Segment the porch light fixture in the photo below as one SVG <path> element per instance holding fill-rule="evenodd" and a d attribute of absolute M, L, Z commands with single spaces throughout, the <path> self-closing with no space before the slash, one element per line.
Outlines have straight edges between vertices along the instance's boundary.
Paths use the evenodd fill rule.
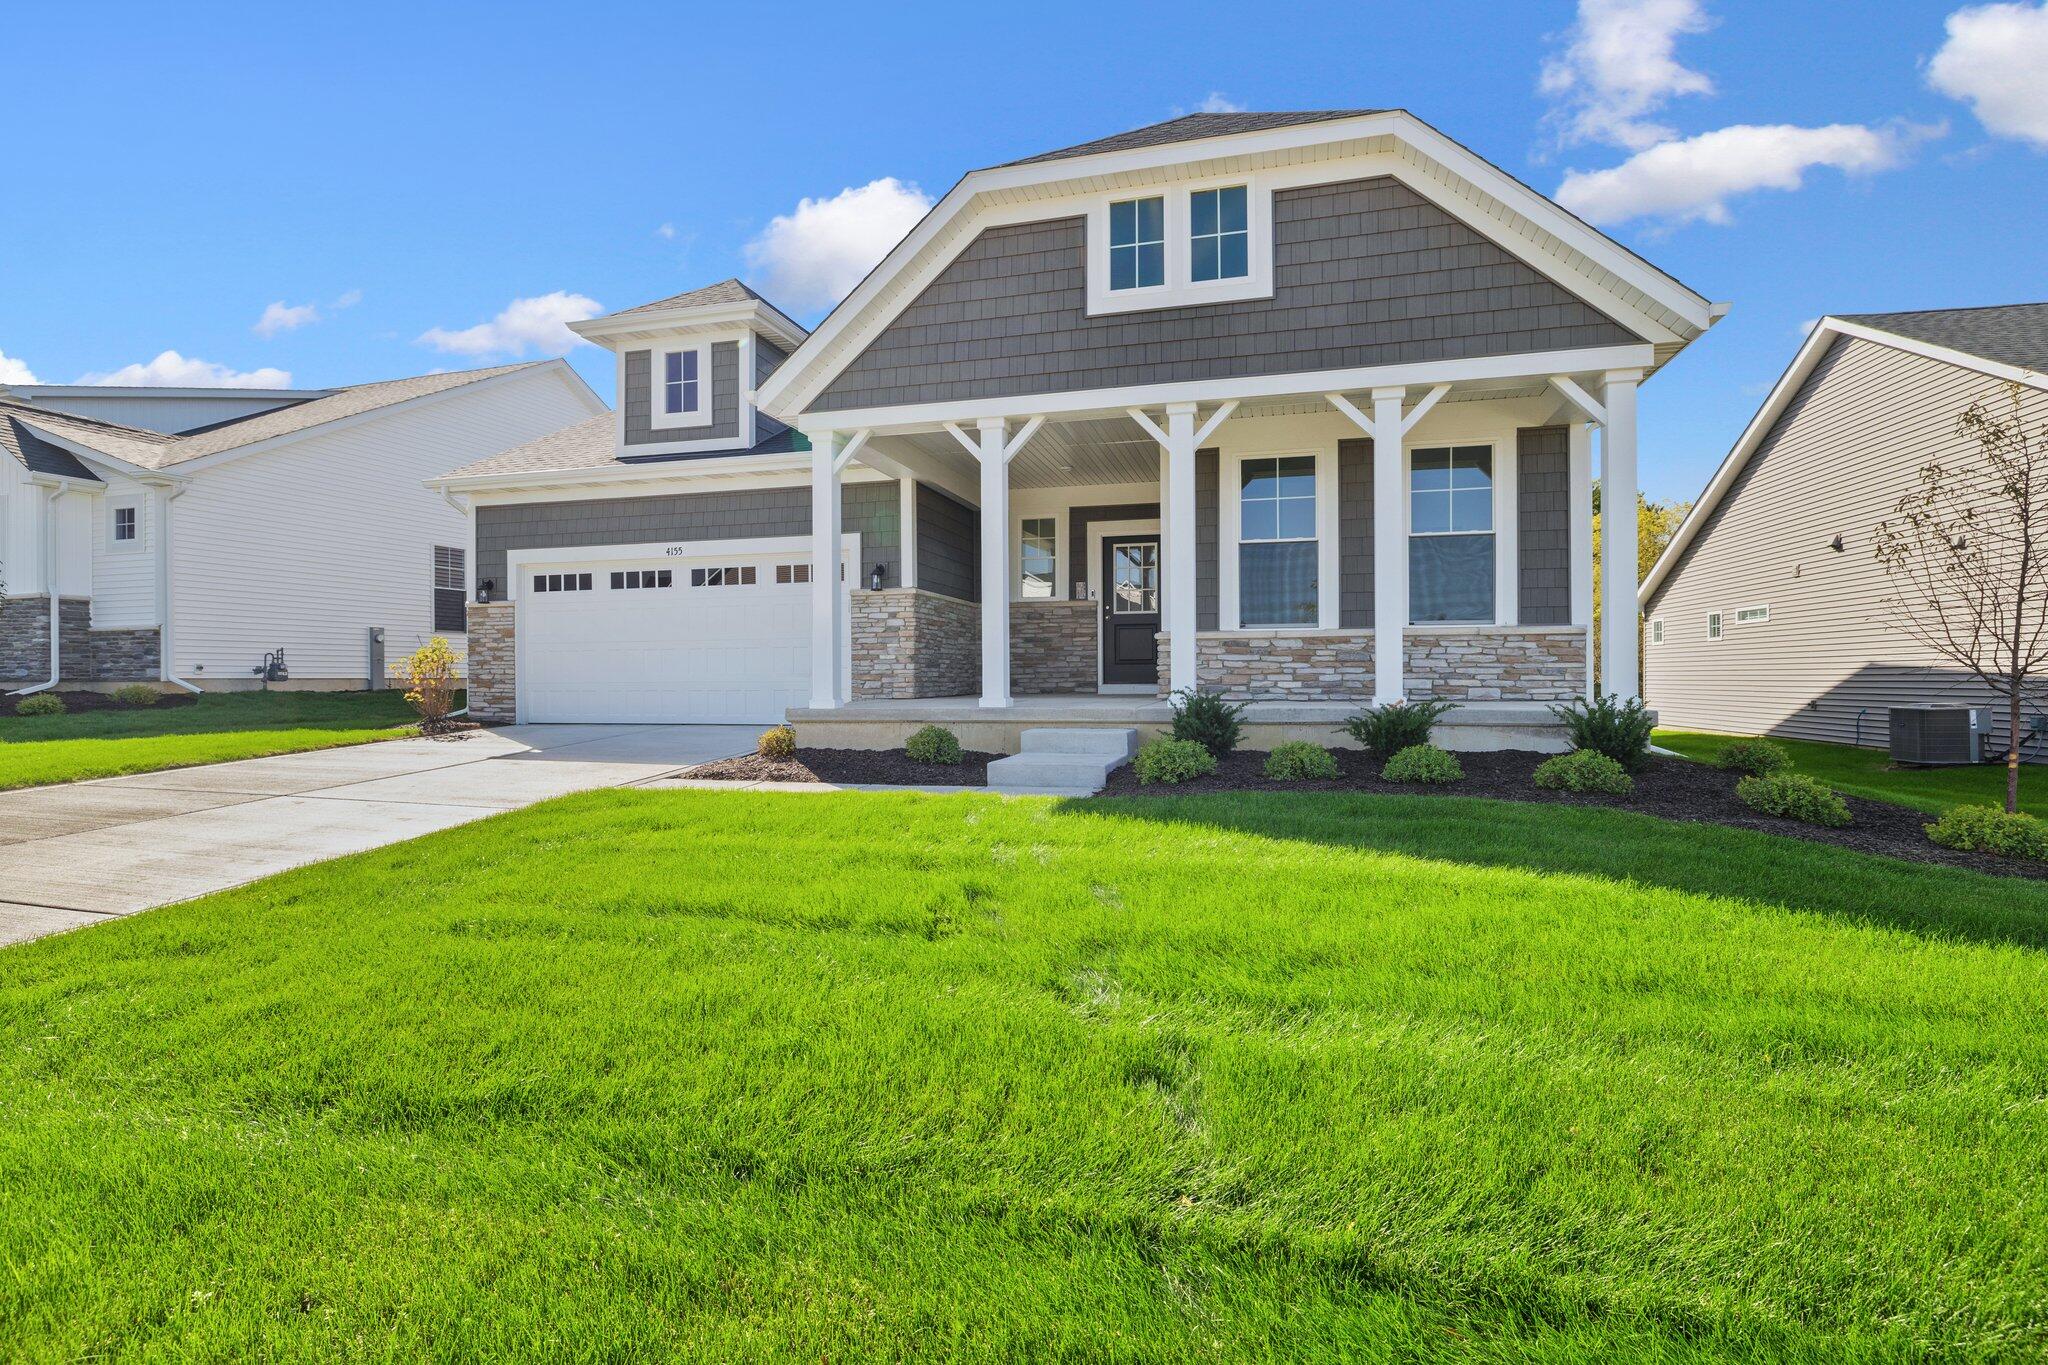
<path fill-rule="evenodd" d="M 871 591 L 881 591 L 883 587 L 885 565 L 877 563 L 869 575 L 869 587 Z"/>
<path fill-rule="evenodd" d="M 477 585 L 475 599 L 478 604 L 489 605 L 491 591 L 494 586 L 494 580 L 485 579 L 479 581 Z"/>

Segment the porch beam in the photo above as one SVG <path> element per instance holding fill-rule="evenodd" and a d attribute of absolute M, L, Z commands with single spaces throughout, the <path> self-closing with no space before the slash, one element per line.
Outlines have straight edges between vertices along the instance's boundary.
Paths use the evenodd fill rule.
<path fill-rule="evenodd" d="M 1042 416 L 1032 416 L 1016 436 L 1007 440 L 1003 450 L 1003 461 L 1006 465 L 1017 456 L 1044 425 L 1046 419 Z"/>
<path fill-rule="evenodd" d="M 1374 496 L 1374 700 L 1379 705 L 1397 702 L 1405 698 L 1405 630 L 1409 615 L 1407 513 L 1402 436 L 1405 387 L 1386 387 L 1373 390 L 1374 418 L 1369 424 L 1354 416 L 1374 437 L 1372 468 Z"/>
<path fill-rule="evenodd" d="M 1213 432 L 1236 411 L 1239 405 L 1239 400 L 1232 399 L 1225 402 L 1200 426 L 1193 439 L 1196 448 L 1200 448 Z"/>
<path fill-rule="evenodd" d="M 1401 434 L 1404 436 L 1416 426 L 1442 399 L 1451 389 L 1450 384 L 1439 384 L 1432 388 L 1429 393 L 1404 415 L 1401 421 Z"/>
<path fill-rule="evenodd" d="M 1602 513 L 1602 595 L 1603 599 L 1601 689 L 1624 700 L 1640 696 L 1638 657 L 1639 620 L 1637 550 L 1638 546 L 1637 393 L 1641 370 L 1610 371 L 1603 377 L 1606 419 L 1602 425 L 1601 501 Z"/>
<path fill-rule="evenodd" d="M 839 448 L 834 457 L 834 474 L 843 473 L 844 470 L 867 443 L 872 434 L 872 429 L 860 429 Z"/>
<path fill-rule="evenodd" d="M 981 490 L 981 707 L 1006 709 L 1010 704 L 1009 480 L 1007 459 L 1008 423 L 1004 418 L 984 418 L 977 421 Z"/>
<path fill-rule="evenodd" d="M 840 706 L 840 665 L 844 647 L 839 606 L 842 529 L 841 473 L 845 465 L 840 456 L 850 443 L 845 433 L 836 431 L 808 432 L 812 445 L 812 570 L 811 574 L 812 654 L 811 707 L 828 710 Z"/>
<path fill-rule="evenodd" d="M 982 458 L 982 448 L 978 438 L 970 435 L 955 422 L 945 421 L 943 427 L 967 452 L 977 462 Z"/>
<path fill-rule="evenodd" d="M 1606 408 L 1567 375 L 1552 375 L 1547 382 L 1583 413 L 1587 421 L 1603 425 L 1607 419 Z"/>
<path fill-rule="evenodd" d="M 1155 423 L 1143 409 L 1133 407 L 1128 410 L 1128 415 L 1163 448 L 1169 447 L 1171 443 L 1168 434 Z"/>
<path fill-rule="evenodd" d="M 1169 686 L 1172 691 L 1193 690 L 1197 687 L 1196 504 L 1196 403 L 1170 403 L 1166 410 L 1167 425 L 1162 443 L 1167 463 L 1166 509 L 1171 533 L 1167 542 L 1167 578 L 1163 604 L 1169 640 Z M 1148 420 L 1145 426 L 1156 432 Z"/>

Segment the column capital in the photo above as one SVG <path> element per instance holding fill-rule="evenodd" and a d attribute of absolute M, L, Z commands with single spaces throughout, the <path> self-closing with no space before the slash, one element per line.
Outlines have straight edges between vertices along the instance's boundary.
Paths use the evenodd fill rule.
<path fill-rule="evenodd" d="M 1379 386 L 1372 389 L 1371 395 L 1375 403 L 1386 401 L 1404 401 L 1407 393 L 1407 386 L 1403 385 Z"/>
<path fill-rule="evenodd" d="M 1169 416 L 1176 415 L 1192 415 L 1198 411 L 1198 403 L 1191 401 L 1178 401 L 1165 404 L 1163 409 Z"/>
<path fill-rule="evenodd" d="M 1639 384 L 1644 376 L 1643 370 L 1639 369 L 1618 369 L 1605 372 L 1602 377 L 1603 385 L 1632 385 Z"/>
<path fill-rule="evenodd" d="M 984 417 L 976 419 L 976 426 L 978 430 L 984 433 L 992 431 L 1003 434 L 1008 428 L 1008 419 L 997 417 Z"/>

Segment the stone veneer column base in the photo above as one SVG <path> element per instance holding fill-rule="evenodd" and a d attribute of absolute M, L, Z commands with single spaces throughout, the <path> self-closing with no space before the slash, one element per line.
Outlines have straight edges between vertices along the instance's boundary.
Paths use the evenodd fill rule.
<path fill-rule="evenodd" d="M 156 681 L 160 675 L 160 633 L 157 628 L 93 629 L 90 598 L 60 599 L 60 674 L 63 681 L 81 683 Z M 49 678 L 49 597 L 39 596 L 10 598 L 0 603 L 0 681 L 15 685 L 39 683 Z"/>
<path fill-rule="evenodd" d="M 50 663 L 49 634 L 49 598 L 41 595 L 0 598 L 0 683 L 19 685 L 39 683 L 48 678 Z"/>
<path fill-rule="evenodd" d="M 852 696 L 856 698 L 912 698 L 974 695 L 980 688 L 980 609 L 978 604 L 921 589 L 893 588 L 876 591 L 858 590 L 852 594 L 851 623 Z"/>
<path fill-rule="evenodd" d="M 1405 635 L 1406 691 L 1411 698 L 1475 701 L 1564 702 L 1585 694 L 1586 634 L 1581 626 L 1503 626 L 1467 628 L 1410 628 Z M 1274 633 L 1206 632 L 1196 635 L 1198 686 L 1237 699 L 1267 701 L 1367 701 L 1374 693 L 1374 631 Z M 1159 638 L 1159 695 L 1168 694 L 1171 640 L 1163 633 Z"/>
<path fill-rule="evenodd" d="M 1099 603 L 1065 599 L 1043 599 L 1011 603 L 1011 684 L 1013 695 L 1094 694 L 1099 673 L 1099 641 L 1096 623 Z"/>
<path fill-rule="evenodd" d="M 515 604 L 507 600 L 483 604 L 472 602 L 467 606 L 467 675 L 469 717 L 482 723 L 507 724 L 516 721 Z"/>

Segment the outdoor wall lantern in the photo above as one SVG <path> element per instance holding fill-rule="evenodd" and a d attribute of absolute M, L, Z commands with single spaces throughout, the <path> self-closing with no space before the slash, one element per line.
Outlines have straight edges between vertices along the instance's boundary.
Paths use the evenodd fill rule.
<path fill-rule="evenodd" d="M 869 586 L 872 591 L 880 591 L 883 587 L 884 574 L 885 566 L 879 563 L 874 566 L 869 578 Z"/>
<path fill-rule="evenodd" d="M 486 579 L 478 581 L 475 600 L 479 604 L 488 605 L 491 599 L 490 595 L 495 581 Z"/>

